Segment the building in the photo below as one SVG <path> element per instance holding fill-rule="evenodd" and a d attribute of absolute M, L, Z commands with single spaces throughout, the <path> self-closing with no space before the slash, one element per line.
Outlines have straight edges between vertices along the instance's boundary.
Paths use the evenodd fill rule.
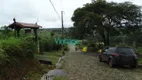
<path fill-rule="evenodd" d="M 13 19 L 13 23 L 12 23 L 7 27 L 14 29 L 15 31 L 15 36 L 19 37 L 20 35 L 20 30 L 23 29 L 25 30 L 25 33 L 31 33 L 32 29 L 34 34 L 35 34 L 35 38 L 37 39 L 37 30 L 42 27 L 43 26 L 41 26 L 36 23 L 29 23 L 17 22 L 15 18 Z"/>

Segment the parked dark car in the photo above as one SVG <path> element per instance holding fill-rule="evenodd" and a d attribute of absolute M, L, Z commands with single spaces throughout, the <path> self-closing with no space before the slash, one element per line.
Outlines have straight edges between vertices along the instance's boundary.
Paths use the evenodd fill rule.
<path fill-rule="evenodd" d="M 103 62 L 104 61 L 108 63 L 110 67 L 113 67 L 117 65 L 128 65 L 132 68 L 136 68 L 137 64 L 137 56 L 133 50 L 132 48 L 126 47 L 110 47 L 105 49 L 102 51 L 103 52 L 99 54 L 99 58 L 100 62 Z"/>

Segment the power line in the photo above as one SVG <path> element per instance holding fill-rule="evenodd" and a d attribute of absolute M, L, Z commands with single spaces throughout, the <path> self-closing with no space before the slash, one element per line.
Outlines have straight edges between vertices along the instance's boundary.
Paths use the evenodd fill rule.
<path fill-rule="evenodd" d="M 59 18 L 61 18 L 54 5 L 51 0 L 49 0 L 54 10 Z"/>
<path fill-rule="evenodd" d="M 60 0 L 61 9 L 63 12 L 63 7 L 62 0 Z"/>

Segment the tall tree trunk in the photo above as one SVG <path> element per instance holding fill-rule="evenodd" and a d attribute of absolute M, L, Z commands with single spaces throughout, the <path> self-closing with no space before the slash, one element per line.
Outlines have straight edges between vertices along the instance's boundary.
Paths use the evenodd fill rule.
<path fill-rule="evenodd" d="M 108 31 L 106 35 L 106 46 L 110 46 L 110 41 L 109 36 L 110 38 L 110 32 Z"/>
<path fill-rule="evenodd" d="M 106 46 L 107 45 L 106 40 L 105 33 L 103 31 L 101 34 L 102 40 L 103 38 L 104 46 Z"/>

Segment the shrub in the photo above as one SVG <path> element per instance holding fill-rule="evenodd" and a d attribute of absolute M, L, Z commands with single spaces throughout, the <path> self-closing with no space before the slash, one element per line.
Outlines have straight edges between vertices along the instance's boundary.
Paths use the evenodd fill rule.
<path fill-rule="evenodd" d="M 20 80 L 30 69 L 34 59 L 34 54 L 36 47 L 36 43 L 29 39 L 24 38 L 26 39 L 18 39 L 14 38 L 10 38 L 6 40 L 1 40 L 0 43 L 0 79 L 3 80 Z"/>
<path fill-rule="evenodd" d="M 35 41 L 34 42 L 34 37 L 30 36 L 32 37 L 27 37 L 24 39 L 23 40 L 20 45 L 22 47 L 24 54 L 28 55 L 25 57 L 33 58 L 33 54 L 36 53 L 37 53 L 37 45 Z"/>
<path fill-rule="evenodd" d="M 142 47 L 138 47 L 140 48 L 137 48 L 137 52 L 140 54 L 142 54 Z"/>
<path fill-rule="evenodd" d="M 61 45 L 60 44 L 56 44 L 55 40 L 53 38 L 45 37 L 41 37 L 39 40 L 40 48 L 41 52 L 54 51 L 60 50 L 61 49 Z"/>
<path fill-rule="evenodd" d="M 69 48 L 67 44 L 65 45 L 64 46 L 64 50 L 67 51 L 69 50 Z"/>

